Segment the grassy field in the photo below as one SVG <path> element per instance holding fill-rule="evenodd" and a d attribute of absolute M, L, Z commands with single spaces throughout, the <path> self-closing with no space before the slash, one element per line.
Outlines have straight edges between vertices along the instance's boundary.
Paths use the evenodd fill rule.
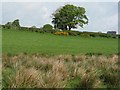
<path fill-rule="evenodd" d="M 45 33 L 44 34 L 33 32 L 28 31 L 10 30 L 3 30 L 2 33 L 2 87 L 5 88 L 84 88 L 88 90 L 88 88 L 117 88 L 120 86 L 118 60 L 118 55 L 116 54 L 118 50 L 118 39 L 106 38 L 88 38 L 77 36 L 61 36 Z M 101 54 L 103 55 L 84 55 L 87 54 L 91 54 Z M 41 54 L 46 54 L 44 55 Z"/>
<path fill-rule="evenodd" d="M 51 55 L 68 54 L 79 54 L 96 53 L 108 55 L 109 54 L 114 54 L 118 52 L 118 39 L 108 38 L 88 38 L 77 36 L 59 36 L 51 34 L 46 33 L 44 34 L 33 32 L 24 31 L 14 30 L 3 30 L 2 33 L 2 47 L 3 53 L 15 54 L 20 53 L 26 53 L 30 54 L 35 53 L 46 54 Z"/>

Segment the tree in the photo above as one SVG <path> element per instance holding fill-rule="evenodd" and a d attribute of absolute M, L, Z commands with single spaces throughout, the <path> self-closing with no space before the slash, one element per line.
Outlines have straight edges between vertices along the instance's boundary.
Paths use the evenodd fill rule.
<path fill-rule="evenodd" d="M 5 25 L 6 28 L 9 29 L 12 27 L 12 22 L 7 22 Z"/>
<path fill-rule="evenodd" d="M 19 20 L 20 19 L 17 19 L 12 22 L 12 26 L 16 27 L 20 27 Z"/>
<path fill-rule="evenodd" d="M 43 29 L 48 30 L 52 30 L 53 28 L 53 26 L 49 24 L 47 24 L 43 26 Z"/>
<path fill-rule="evenodd" d="M 60 8 L 59 8 L 52 14 L 53 18 L 52 19 L 52 23 L 54 24 L 54 28 L 58 28 L 64 30 L 71 30 L 71 28 L 77 28 L 79 26 L 83 28 L 84 23 L 85 24 L 88 24 L 88 19 L 86 15 L 84 14 L 86 13 L 85 8 L 81 7 L 79 7 L 72 5 L 68 4 L 64 6 Z"/>

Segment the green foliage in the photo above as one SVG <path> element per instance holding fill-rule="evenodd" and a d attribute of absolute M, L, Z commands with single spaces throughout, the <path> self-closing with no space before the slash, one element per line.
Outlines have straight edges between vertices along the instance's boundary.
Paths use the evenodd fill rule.
<path fill-rule="evenodd" d="M 117 35 L 118 38 L 120 38 L 120 35 Z"/>
<path fill-rule="evenodd" d="M 90 34 L 86 33 L 84 33 L 79 36 L 86 37 L 90 37 Z"/>
<path fill-rule="evenodd" d="M 42 29 L 45 31 L 43 32 L 52 33 L 54 32 L 53 27 L 53 26 L 49 24 L 45 24 L 47 25 L 44 25 Z"/>
<path fill-rule="evenodd" d="M 13 27 L 20 27 L 19 20 L 20 19 L 17 19 L 13 21 L 12 24 Z"/>
<path fill-rule="evenodd" d="M 53 26 L 49 24 L 47 24 L 43 26 L 43 29 L 53 29 Z"/>
<path fill-rule="evenodd" d="M 12 22 L 8 22 L 5 24 L 5 28 L 10 29 L 12 26 Z"/>
<path fill-rule="evenodd" d="M 76 36 L 80 34 L 80 32 L 78 31 L 68 31 L 69 35 L 74 36 Z"/>
<path fill-rule="evenodd" d="M 19 28 L 20 27 L 19 20 L 20 19 L 17 19 L 12 22 L 8 22 L 5 24 L 5 28 L 9 29 L 12 28 Z"/>
<path fill-rule="evenodd" d="M 44 30 L 39 30 L 39 33 L 45 33 Z"/>
<path fill-rule="evenodd" d="M 53 26 L 49 24 L 47 24 L 43 26 L 43 29 L 46 30 L 52 30 L 53 28 Z"/>
<path fill-rule="evenodd" d="M 85 14 L 86 10 L 85 12 L 85 8 L 81 7 L 79 7 L 72 5 L 68 4 L 64 6 L 63 7 L 58 9 L 52 14 L 53 16 L 53 18 L 52 23 L 53 23 L 55 28 L 58 28 L 64 30 L 71 30 L 71 28 L 77 28 L 77 24 L 78 25 L 81 27 L 83 27 L 83 25 L 88 23 L 88 19 L 86 15 Z"/>
<path fill-rule="evenodd" d="M 3 88 L 6 87 L 10 86 L 12 84 L 11 80 L 15 75 L 15 73 L 13 69 L 11 68 L 7 68 L 9 67 L 5 68 L 2 72 L 3 77 L 2 80 L 3 85 L 2 83 Z"/>
<path fill-rule="evenodd" d="M 66 88 L 78 88 L 79 85 L 81 80 L 80 77 L 76 77 L 73 79 L 69 80 L 66 86 Z"/>

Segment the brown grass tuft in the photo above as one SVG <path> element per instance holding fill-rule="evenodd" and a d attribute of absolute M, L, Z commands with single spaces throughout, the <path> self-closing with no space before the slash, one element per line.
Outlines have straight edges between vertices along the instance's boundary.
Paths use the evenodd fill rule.
<path fill-rule="evenodd" d="M 61 55 L 50 57 L 40 56 L 42 55 L 36 54 L 30 55 L 20 54 L 13 56 L 8 56 L 7 54 L 3 54 L 3 66 L 2 64 L 3 70 L 3 87 L 22 88 L 62 88 L 66 87 L 75 88 L 79 87 L 79 88 L 83 87 L 87 88 L 91 87 L 92 88 L 118 87 L 120 84 L 118 80 L 119 76 L 118 75 L 119 70 L 120 70 L 118 67 L 118 57 L 117 55 L 107 56 L 100 55 L 100 56 L 91 55 L 93 56 L 81 55 Z"/>

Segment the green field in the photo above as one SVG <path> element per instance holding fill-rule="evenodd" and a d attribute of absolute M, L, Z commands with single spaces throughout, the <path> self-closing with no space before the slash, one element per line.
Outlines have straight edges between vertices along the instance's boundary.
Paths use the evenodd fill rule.
<path fill-rule="evenodd" d="M 30 54 L 35 53 L 46 54 L 50 55 L 67 54 L 81 54 L 94 53 L 109 54 L 113 54 L 118 53 L 118 39 L 108 38 L 88 38 L 77 36 L 63 36 L 55 35 L 47 33 L 43 34 L 35 32 L 24 31 L 14 30 L 3 30 L 2 33 L 2 52 L 5 53 L 15 54 L 20 53 L 26 53 Z"/>
<path fill-rule="evenodd" d="M 5 88 L 57 88 L 87 88 L 85 89 L 92 88 L 118 88 L 120 85 L 119 78 L 118 55 L 116 54 L 118 50 L 118 39 L 108 38 L 96 38 L 91 37 L 87 38 L 79 36 L 62 36 L 46 33 L 42 34 L 42 33 L 28 31 L 12 30 L 8 29 L 10 30 L 3 30 L 2 33 L 2 87 Z M 90 55 L 92 54 L 104 54 L 102 55 Z M 88 55 L 83 55 L 85 54 L 90 54 Z M 41 54 L 45 54 L 46 55 L 41 55 Z"/>

